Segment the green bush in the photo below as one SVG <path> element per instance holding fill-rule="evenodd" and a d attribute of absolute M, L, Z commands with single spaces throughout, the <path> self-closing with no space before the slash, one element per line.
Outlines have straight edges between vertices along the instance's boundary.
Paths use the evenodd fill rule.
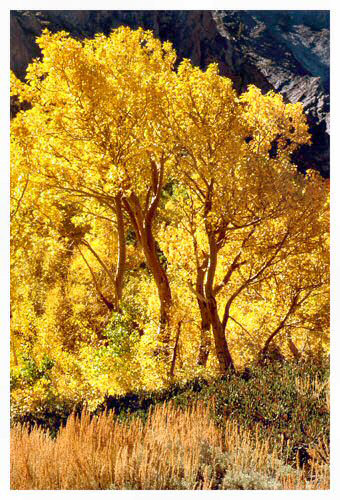
<path fill-rule="evenodd" d="M 22 412 L 22 404 L 17 400 L 11 401 L 11 423 L 12 425 L 17 423 L 26 425 L 30 431 L 33 427 L 38 426 L 48 431 L 51 437 L 56 437 L 57 434 L 60 427 L 65 425 L 68 418 L 73 411 L 80 415 L 84 405 L 82 402 L 76 402 L 61 398 L 52 391 L 54 390 L 48 390 L 44 396 L 35 407 L 33 411 L 27 412 Z"/>
<path fill-rule="evenodd" d="M 107 339 L 107 341 L 104 346 L 98 351 L 99 355 L 108 353 L 112 356 L 116 357 L 120 357 L 131 353 L 136 343 L 138 343 L 140 336 L 138 332 L 134 326 L 133 321 L 129 317 L 119 313 L 113 313 L 111 318 L 102 335 Z"/>
<path fill-rule="evenodd" d="M 50 431 L 51 436 L 55 436 L 61 425 L 65 424 L 71 412 L 75 409 L 80 413 L 82 404 L 78 402 L 67 400 L 56 393 L 52 383 L 51 375 L 51 371 L 55 364 L 54 360 L 50 358 L 45 354 L 39 364 L 29 355 L 25 355 L 20 370 L 12 370 L 10 380 L 11 391 L 16 391 L 16 397 L 11 397 L 11 423 L 19 423 L 27 425 L 29 429 L 38 426 Z M 30 412 L 26 410 L 26 404 L 30 408 Z"/>
<path fill-rule="evenodd" d="M 10 377 L 10 384 L 11 390 L 19 387 L 24 385 L 28 385 L 33 386 L 36 381 L 43 378 L 50 381 L 50 370 L 54 367 L 55 361 L 45 354 L 39 366 L 37 363 L 31 356 L 27 355 L 23 356 L 23 363 L 21 368 L 19 372 L 12 370 Z"/>

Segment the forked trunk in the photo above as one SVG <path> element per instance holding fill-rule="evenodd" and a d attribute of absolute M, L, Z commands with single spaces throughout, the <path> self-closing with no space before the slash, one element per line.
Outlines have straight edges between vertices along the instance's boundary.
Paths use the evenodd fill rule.
<path fill-rule="evenodd" d="M 169 352 L 170 330 L 169 326 L 170 320 L 170 313 L 172 302 L 172 298 L 170 286 L 167 274 L 161 263 L 160 257 L 157 251 L 156 242 L 154 237 L 152 228 L 159 204 L 163 184 L 164 164 L 164 160 L 157 164 L 151 157 L 150 162 L 152 174 L 152 181 L 146 197 L 146 204 L 143 210 L 140 201 L 133 191 L 128 198 L 124 198 L 123 203 L 133 225 L 145 256 L 148 268 L 152 274 L 157 287 L 160 305 L 159 340 L 161 344 L 161 350 L 169 357 Z"/>
<path fill-rule="evenodd" d="M 172 298 L 170 286 L 167 274 L 161 263 L 157 250 L 156 242 L 152 232 L 152 219 L 144 217 L 138 200 L 134 197 L 129 200 L 124 200 L 124 205 L 134 227 L 140 244 L 141 244 L 148 268 L 152 275 L 157 288 L 160 304 L 159 337 L 160 342 L 164 345 L 165 350 L 169 355 L 169 348 L 170 334 L 169 330 L 170 316 L 170 311 L 172 303 Z"/>

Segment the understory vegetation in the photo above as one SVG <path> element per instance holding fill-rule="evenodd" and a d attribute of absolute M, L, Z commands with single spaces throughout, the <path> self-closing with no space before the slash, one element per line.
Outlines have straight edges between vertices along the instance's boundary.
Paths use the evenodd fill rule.
<path fill-rule="evenodd" d="M 316 365 L 275 362 L 216 380 L 197 379 L 184 383 L 178 383 L 162 391 L 131 393 L 118 397 L 109 396 L 91 413 L 85 403 L 72 410 L 70 402 L 59 405 L 50 401 L 41 406 L 36 413 L 24 415 L 12 414 L 11 484 L 13 489 L 168 489 L 329 489 L 329 371 L 327 363 Z"/>
<path fill-rule="evenodd" d="M 37 41 L 43 55 L 28 66 L 24 83 L 11 74 L 11 95 L 19 110 L 11 122 L 11 358 L 12 485 L 14 489 L 174 488 L 193 489 L 323 489 L 329 485 L 329 181 L 315 171 L 299 172 L 293 160 L 300 147 L 310 143 L 307 121 L 301 103 L 286 103 L 281 95 L 271 91 L 264 95 L 253 85 L 238 96 L 230 80 L 220 75 L 217 63 L 203 70 L 186 60 L 176 63 L 176 53 L 170 42 L 161 43 L 151 32 L 123 27 L 81 42 L 65 32 L 53 33 L 45 30 Z"/>
<path fill-rule="evenodd" d="M 235 380 L 220 382 L 218 387 L 197 381 L 182 391 L 174 389 L 172 400 L 147 408 L 141 396 L 135 396 L 133 406 L 126 396 L 124 409 L 131 414 L 122 418 L 122 401 L 110 401 L 105 407 L 115 406 L 121 409 L 101 411 L 97 415 L 85 410 L 79 415 L 73 413 L 53 437 L 40 427 L 14 424 L 11 434 L 11 488 L 16 489 L 306 489 L 329 489 L 329 444 L 324 432 L 328 427 L 327 415 L 329 400 L 327 385 L 318 378 L 308 377 L 296 377 L 296 387 L 300 397 L 299 416 L 287 416 L 292 408 L 283 407 L 275 415 L 264 396 L 261 406 L 262 415 L 250 405 L 244 389 L 239 392 L 239 404 L 232 403 L 232 398 L 227 398 L 228 389 Z M 306 426 L 301 443 L 298 421 Z M 313 409 L 307 407 L 309 399 L 315 399 Z M 256 393 L 265 396 L 265 389 Z M 264 382 L 256 377 L 256 383 Z"/>

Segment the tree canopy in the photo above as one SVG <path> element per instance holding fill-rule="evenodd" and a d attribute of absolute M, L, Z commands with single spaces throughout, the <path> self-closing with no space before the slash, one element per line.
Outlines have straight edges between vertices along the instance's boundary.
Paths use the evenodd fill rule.
<path fill-rule="evenodd" d="M 204 70 L 193 66 L 188 59 L 176 64 L 176 54 L 170 42 L 162 43 L 149 32 L 121 27 L 107 36 L 97 34 L 93 40 L 76 41 L 65 32 L 53 34 L 46 29 L 37 41 L 43 54 L 28 67 L 25 83 L 12 76 L 12 94 L 27 105 L 11 122 L 12 304 L 11 308 L 13 365 L 18 366 L 28 357 L 48 356 L 55 360 L 55 390 L 99 394 L 105 391 L 118 392 L 134 386 L 148 387 L 172 377 L 188 377 L 202 372 L 223 374 L 256 358 L 261 362 L 273 346 L 285 356 L 321 355 L 328 351 L 329 281 L 329 185 L 315 170 L 300 174 L 290 158 L 298 147 L 311 141 L 301 103 L 286 104 L 281 95 L 270 92 L 264 95 L 254 85 L 238 97 L 230 79 L 220 75 L 217 63 Z M 71 366 L 79 387 L 66 380 Z"/>

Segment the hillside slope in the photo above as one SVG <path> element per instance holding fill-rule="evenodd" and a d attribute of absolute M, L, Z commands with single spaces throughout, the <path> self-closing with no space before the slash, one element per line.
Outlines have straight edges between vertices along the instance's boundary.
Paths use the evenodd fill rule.
<path fill-rule="evenodd" d="M 121 25 L 127 25 L 133 28 L 141 27 L 153 30 L 155 34 L 163 40 L 172 41 L 180 58 L 190 58 L 194 64 L 204 68 L 211 62 L 218 61 L 222 75 L 232 78 L 238 91 L 244 90 L 249 83 L 254 83 L 264 91 L 272 89 L 281 92 L 289 102 L 301 101 L 308 116 L 314 144 L 310 147 L 303 147 L 294 159 L 302 170 L 312 167 L 317 169 L 325 176 L 329 176 L 329 11 L 101 11 L 50 11 L 11 11 L 11 67 L 18 76 L 23 78 L 28 63 L 40 54 L 35 39 L 45 27 L 54 32 L 63 29 L 80 38 L 90 37 L 99 32 L 109 33 L 113 29 Z"/>

